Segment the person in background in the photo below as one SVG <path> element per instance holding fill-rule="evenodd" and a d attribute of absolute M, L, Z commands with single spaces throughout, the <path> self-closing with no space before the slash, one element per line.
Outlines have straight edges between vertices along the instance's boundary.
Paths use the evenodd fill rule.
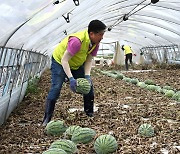
<path fill-rule="evenodd" d="M 136 56 L 136 54 L 133 54 L 133 52 L 130 46 L 126 45 L 122 45 L 122 50 L 124 51 L 125 55 L 125 67 L 127 71 L 128 69 L 128 60 L 133 68 L 132 58 L 132 55 Z"/>
<path fill-rule="evenodd" d="M 102 39 L 106 29 L 106 25 L 99 20 L 93 20 L 88 24 L 88 29 L 72 34 L 71 34 L 59 43 L 53 52 L 52 56 L 51 73 L 51 87 L 46 100 L 45 107 L 45 111 L 42 125 L 45 126 L 51 119 L 53 115 L 55 104 L 60 95 L 60 92 L 65 78 L 68 78 L 70 83 L 70 89 L 74 92 L 76 92 L 77 78 L 86 78 L 91 84 L 91 89 L 89 93 L 83 96 L 84 104 L 84 110 L 87 116 L 92 117 L 94 110 L 94 94 L 93 85 L 90 74 L 91 70 L 92 62 L 92 58 L 97 55 L 98 47 L 99 49 L 99 44 Z"/>

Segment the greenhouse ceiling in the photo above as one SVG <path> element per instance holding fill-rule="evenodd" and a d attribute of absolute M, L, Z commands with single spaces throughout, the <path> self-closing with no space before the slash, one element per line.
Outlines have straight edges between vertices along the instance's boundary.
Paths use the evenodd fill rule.
<path fill-rule="evenodd" d="M 37 0 L 0 0 L 0 46 L 19 48 L 23 48 L 27 50 L 31 50 L 43 53 L 51 54 L 55 46 L 68 34 L 79 31 L 86 28 L 89 22 L 94 19 L 102 20 L 108 27 L 103 39 L 102 42 L 111 42 L 118 41 L 122 44 L 127 43 L 137 49 L 139 49 L 145 46 L 155 46 L 175 44 L 179 44 L 180 40 L 180 0 Z"/>

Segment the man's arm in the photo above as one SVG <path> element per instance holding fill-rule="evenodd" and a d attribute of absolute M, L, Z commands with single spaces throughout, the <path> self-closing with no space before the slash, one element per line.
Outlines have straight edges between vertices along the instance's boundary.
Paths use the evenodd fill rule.
<path fill-rule="evenodd" d="M 136 56 L 136 55 L 130 46 L 132 53 L 132 55 Z"/>
<path fill-rule="evenodd" d="M 90 53 L 87 57 L 86 61 L 85 62 L 84 68 L 85 72 L 85 75 L 90 75 L 92 64 L 92 59 L 93 57 Z"/>
<path fill-rule="evenodd" d="M 66 50 L 62 58 L 61 63 L 63 68 L 65 72 L 68 77 L 68 78 L 73 77 L 72 75 L 68 61 L 72 58 L 72 55 Z"/>

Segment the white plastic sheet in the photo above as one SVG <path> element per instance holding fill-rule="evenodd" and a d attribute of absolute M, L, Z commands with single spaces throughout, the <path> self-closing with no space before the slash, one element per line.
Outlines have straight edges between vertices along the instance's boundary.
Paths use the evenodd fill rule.
<path fill-rule="evenodd" d="M 57 44 L 66 36 L 64 32 L 65 30 L 69 34 L 87 28 L 89 22 L 94 19 L 102 20 L 108 27 L 114 26 L 111 31 L 107 31 L 104 37 L 104 40 L 119 41 L 120 44 L 127 43 L 137 50 L 145 46 L 152 46 L 174 44 L 179 44 L 180 40 L 180 6 L 180 0 L 160 0 L 158 3 L 145 6 L 151 2 L 150 0 L 107 0 L 109 1 L 101 0 L 79 0 L 79 6 L 76 6 L 73 0 L 59 0 L 59 4 L 54 5 L 53 3 L 58 0 L 50 0 L 46 1 L 42 0 L 0 0 L 0 46 L 6 45 L 6 47 L 21 48 L 23 44 L 23 49 L 32 50 L 42 53 L 46 51 L 50 55 Z M 126 22 L 122 20 L 123 16 L 129 12 L 133 13 Z M 66 23 L 65 17 L 69 16 L 70 23 Z"/>

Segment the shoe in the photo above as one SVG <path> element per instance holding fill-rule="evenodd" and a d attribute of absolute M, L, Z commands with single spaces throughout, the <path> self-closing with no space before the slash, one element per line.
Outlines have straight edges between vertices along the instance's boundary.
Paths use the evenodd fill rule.
<path fill-rule="evenodd" d="M 42 126 L 46 126 L 50 121 L 51 120 L 47 118 L 43 121 Z"/>
<path fill-rule="evenodd" d="M 93 117 L 94 116 L 93 113 L 87 113 L 85 114 L 89 117 Z"/>
<path fill-rule="evenodd" d="M 51 114 L 49 115 L 45 114 L 44 118 L 43 119 L 42 126 L 46 126 L 51 120 L 52 115 Z"/>
<path fill-rule="evenodd" d="M 55 105 L 55 101 L 47 100 L 45 104 L 45 112 L 42 124 L 42 126 L 46 126 L 50 121 L 53 115 L 53 113 Z"/>

